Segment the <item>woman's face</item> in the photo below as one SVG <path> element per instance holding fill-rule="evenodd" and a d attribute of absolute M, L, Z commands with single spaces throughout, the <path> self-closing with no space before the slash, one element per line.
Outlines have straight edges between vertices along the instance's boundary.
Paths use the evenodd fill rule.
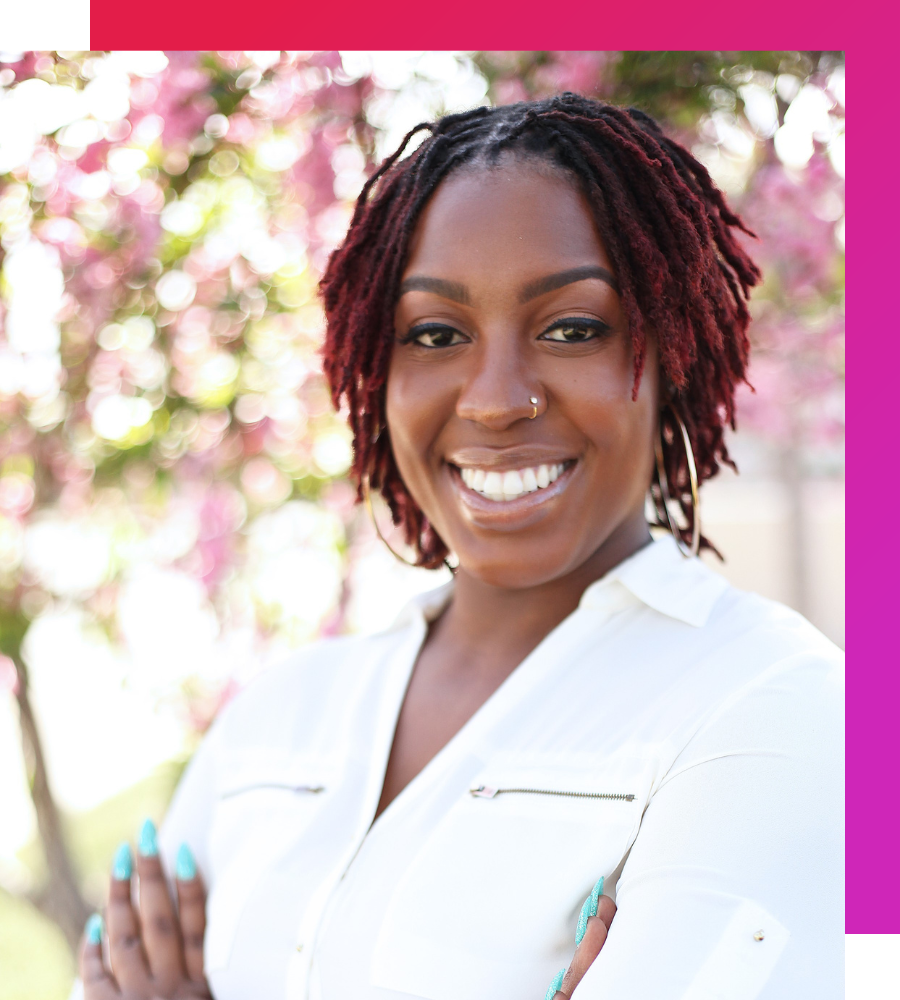
<path fill-rule="evenodd" d="M 576 570 L 601 550 L 616 552 L 631 537 L 647 538 L 643 504 L 651 475 L 658 410 L 658 368 L 655 344 L 649 342 L 647 362 L 637 399 L 633 400 L 633 351 L 611 263 L 585 199 L 573 182 L 545 165 L 510 160 L 507 166 L 459 171 L 442 183 L 426 208 L 415 231 L 395 313 L 396 336 L 387 383 L 387 421 L 396 462 L 409 491 L 466 572 L 498 587 L 522 588 L 546 583 Z M 538 399 L 535 419 L 530 396 Z"/>

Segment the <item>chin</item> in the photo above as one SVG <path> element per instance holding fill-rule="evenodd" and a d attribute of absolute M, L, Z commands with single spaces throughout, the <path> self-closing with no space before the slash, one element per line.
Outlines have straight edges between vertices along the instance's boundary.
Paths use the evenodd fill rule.
<path fill-rule="evenodd" d="M 580 563 L 577 557 L 573 552 L 558 553 L 552 558 L 547 557 L 552 548 L 547 542 L 536 546 L 520 545 L 507 545 L 485 546 L 483 550 L 476 552 L 457 551 L 460 568 L 469 576 L 489 586 L 505 589 L 515 590 L 536 587 L 562 576 Z M 483 551 L 488 548 L 495 551 Z"/>

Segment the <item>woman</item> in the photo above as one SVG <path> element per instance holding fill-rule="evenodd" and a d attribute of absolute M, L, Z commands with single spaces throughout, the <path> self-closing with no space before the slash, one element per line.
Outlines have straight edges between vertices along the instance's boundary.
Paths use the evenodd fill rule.
<path fill-rule="evenodd" d="M 759 274 L 734 235 L 742 226 L 699 163 L 646 116 L 570 95 L 453 116 L 414 130 L 366 186 L 322 283 L 328 326 L 324 360 L 335 400 L 349 409 L 361 495 L 379 488 L 423 566 L 439 566 L 452 551 L 458 564 L 451 584 L 414 602 L 384 634 L 321 642 L 265 676 L 224 712 L 192 763 L 174 799 L 158 852 L 152 824 L 139 841 L 140 915 L 131 909 L 131 850 L 116 856 L 107 915 L 111 972 L 101 962 L 99 922 L 91 923 L 83 955 L 86 998 L 205 996 L 204 972 L 215 1000 L 266 998 L 492 1000 L 546 996 L 621 1000 L 838 998 L 843 992 L 840 653 L 802 618 L 782 606 L 736 591 L 694 557 L 702 545 L 695 489 L 729 458 L 722 438 L 748 358 L 746 296 Z M 644 510 L 648 488 L 669 535 L 652 540 Z M 161 873 L 175 870 L 181 929 Z M 429 133 L 412 155 L 399 157 L 420 130 Z"/>

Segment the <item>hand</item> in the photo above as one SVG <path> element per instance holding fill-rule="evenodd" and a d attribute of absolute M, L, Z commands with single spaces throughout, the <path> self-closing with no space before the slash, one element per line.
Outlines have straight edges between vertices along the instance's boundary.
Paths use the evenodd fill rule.
<path fill-rule="evenodd" d="M 576 935 L 576 951 L 568 969 L 561 971 L 551 984 L 544 1000 L 568 1000 L 593 962 L 599 954 L 605 943 L 609 929 L 616 912 L 616 904 L 610 897 L 602 895 L 603 880 L 601 877 L 583 906 Z"/>
<path fill-rule="evenodd" d="M 136 912 L 132 902 L 132 859 L 130 847 L 124 843 L 118 850 L 113 867 L 106 915 L 110 969 L 104 963 L 101 942 L 103 923 L 97 915 L 89 919 L 80 955 L 80 967 L 86 1000 L 212 1000 L 203 972 L 203 939 L 205 928 L 205 892 L 190 852 L 185 844 L 180 849 L 176 865 L 177 914 L 173 904 L 157 850 L 155 826 L 148 819 L 141 831 L 137 861 L 139 904 Z"/>

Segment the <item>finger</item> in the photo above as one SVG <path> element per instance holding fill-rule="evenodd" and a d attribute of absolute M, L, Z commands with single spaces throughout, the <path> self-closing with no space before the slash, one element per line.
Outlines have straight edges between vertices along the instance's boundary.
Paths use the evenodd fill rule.
<path fill-rule="evenodd" d="M 127 844 L 122 844 L 116 852 L 110 884 L 107 918 L 110 963 L 115 981 L 123 992 L 145 992 L 149 982 L 149 973 L 142 946 L 139 924 L 132 903 L 131 892 L 132 860 L 131 851 Z"/>
<path fill-rule="evenodd" d="M 588 919 L 584 936 L 576 949 L 575 954 L 569 967 L 564 976 L 560 991 L 564 997 L 570 997 L 591 965 L 600 953 L 608 934 L 608 927 L 598 915 Z"/>
<path fill-rule="evenodd" d="M 560 990 L 567 969 L 561 969 L 554 978 L 547 990 L 544 1000 L 568 1000 Z"/>
<path fill-rule="evenodd" d="M 84 1000 L 111 1000 L 120 996 L 113 980 L 103 964 L 101 943 L 103 923 L 99 914 L 94 914 L 87 921 L 84 937 L 79 955 L 79 969 L 84 989 Z"/>
<path fill-rule="evenodd" d="M 143 940 L 151 975 L 160 987 L 175 983 L 185 975 L 182 946 L 177 918 L 159 857 L 155 825 L 148 818 L 142 826 L 139 837 L 137 866 L 139 879 L 139 910 Z"/>
<path fill-rule="evenodd" d="M 616 912 L 616 906 L 611 897 L 601 895 L 604 885 L 604 879 L 600 878 L 583 904 L 576 930 L 576 951 L 570 966 L 559 975 L 548 990 L 547 998 L 569 998 L 604 945 L 611 924 Z"/>
<path fill-rule="evenodd" d="M 591 892 L 585 900 L 582 906 L 577 925 L 575 937 L 576 947 L 580 944 L 583 936 L 586 930 L 587 922 L 589 918 L 597 915 L 600 897 L 603 891 L 604 883 L 604 878 L 600 877 L 593 887 Z"/>
<path fill-rule="evenodd" d="M 203 942 L 205 931 L 205 890 L 196 869 L 196 865 L 191 851 L 187 844 L 181 844 L 176 857 L 176 887 L 178 899 L 178 911 L 184 950 L 184 960 L 188 976 L 191 980 L 204 981 L 203 960 Z"/>
<path fill-rule="evenodd" d="M 609 930 L 617 909 L 616 904 L 611 897 L 603 895 L 599 897 L 597 915 Z"/>

